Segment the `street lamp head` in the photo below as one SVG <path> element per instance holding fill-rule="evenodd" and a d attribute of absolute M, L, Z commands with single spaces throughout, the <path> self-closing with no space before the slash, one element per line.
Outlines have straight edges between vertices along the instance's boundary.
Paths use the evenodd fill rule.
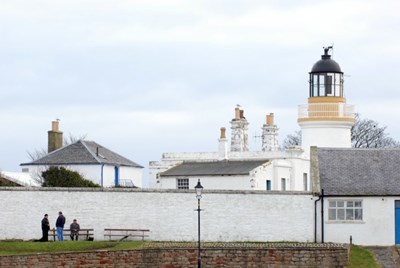
<path fill-rule="evenodd" d="M 197 185 L 194 187 L 196 191 L 196 197 L 197 199 L 201 199 L 202 195 L 203 187 L 200 182 L 200 180 L 199 178 Z"/>

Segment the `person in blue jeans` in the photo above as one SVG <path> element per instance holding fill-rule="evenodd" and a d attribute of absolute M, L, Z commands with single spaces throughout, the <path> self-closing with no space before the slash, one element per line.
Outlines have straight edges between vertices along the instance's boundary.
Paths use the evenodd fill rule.
<path fill-rule="evenodd" d="M 58 241 L 63 241 L 63 231 L 65 223 L 66 220 L 61 211 L 60 210 L 59 215 L 56 221 L 56 225 Z"/>

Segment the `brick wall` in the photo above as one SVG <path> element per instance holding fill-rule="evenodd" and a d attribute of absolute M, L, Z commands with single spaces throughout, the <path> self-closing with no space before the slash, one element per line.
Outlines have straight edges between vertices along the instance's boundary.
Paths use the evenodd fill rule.
<path fill-rule="evenodd" d="M 14 256 L 0 257 L 0 267 L 38 267 L 42 268 L 53 267 L 74 267 L 78 268 L 91 267 L 144 267 L 142 268 L 155 267 L 173 268 L 184 267 L 197 267 L 197 250 L 193 248 L 151 248 L 136 250 L 83 252 L 73 253 L 46 254 L 23 256 Z M 341 246 L 328 246 L 313 247 L 300 246 L 269 248 L 210 248 L 202 250 L 202 263 L 203 267 L 228 267 L 232 268 L 255 267 L 323 267 L 327 268 L 332 267 L 343 267 L 347 266 L 348 260 L 348 248 Z"/>

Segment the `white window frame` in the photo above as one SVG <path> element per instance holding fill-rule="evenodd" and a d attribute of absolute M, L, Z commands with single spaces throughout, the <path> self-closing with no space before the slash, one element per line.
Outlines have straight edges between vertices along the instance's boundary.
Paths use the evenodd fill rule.
<path fill-rule="evenodd" d="M 352 223 L 359 222 L 363 222 L 363 200 L 359 199 L 328 199 L 328 222 L 348 222 Z"/>
<path fill-rule="evenodd" d="M 177 189 L 189 189 L 189 178 L 177 178 L 176 181 L 176 185 Z"/>

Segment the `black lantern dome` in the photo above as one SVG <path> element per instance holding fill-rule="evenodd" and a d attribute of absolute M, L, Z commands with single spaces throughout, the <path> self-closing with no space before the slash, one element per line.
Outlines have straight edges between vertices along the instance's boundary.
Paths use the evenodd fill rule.
<path fill-rule="evenodd" d="M 331 48 L 332 50 L 332 45 L 328 47 L 324 48 L 324 55 L 321 56 L 321 59 L 314 64 L 310 73 L 310 97 L 343 97 L 343 73 L 338 63 L 330 58 L 332 57 L 328 53 Z"/>
<path fill-rule="evenodd" d="M 328 54 L 329 48 L 332 48 L 330 47 L 326 48 L 324 48 L 325 54 L 323 55 L 321 55 L 321 60 L 320 60 L 314 64 L 311 71 L 312 73 L 325 72 L 329 72 L 342 73 L 341 69 L 338 63 L 332 59 L 331 60 L 331 55 Z"/>

